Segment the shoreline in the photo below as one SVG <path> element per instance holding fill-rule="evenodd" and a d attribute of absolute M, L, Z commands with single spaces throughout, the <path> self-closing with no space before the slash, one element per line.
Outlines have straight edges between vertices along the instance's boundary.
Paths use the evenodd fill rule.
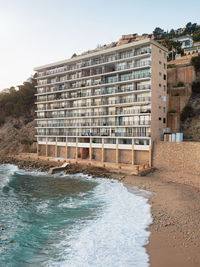
<path fill-rule="evenodd" d="M 190 177 L 192 174 L 182 174 L 179 172 L 169 172 L 166 170 L 158 170 L 145 176 L 139 176 L 129 175 L 125 173 L 114 172 L 103 168 L 72 164 L 66 169 L 66 173 L 72 174 L 82 172 L 97 177 L 116 179 L 124 183 L 125 186 L 135 186 L 139 188 L 153 193 L 148 199 L 151 206 L 151 210 L 153 219 L 153 223 L 147 229 L 150 233 L 149 242 L 145 247 L 150 259 L 150 266 L 155 267 L 195 267 L 200 266 L 200 193 L 200 183 L 198 177 Z M 19 159 L 8 157 L 6 158 L 0 158 L 0 164 L 13 164 L 21 168 L 29 170 L 48 171 L 50 167 L 60 166 L 60 164 L 56 162 L 41 160 L 36 162 L 35 160 Z M 182 179 L 176 180 L 180 175 Z M 191 185 L 191 180 L 193 181 Z"/>

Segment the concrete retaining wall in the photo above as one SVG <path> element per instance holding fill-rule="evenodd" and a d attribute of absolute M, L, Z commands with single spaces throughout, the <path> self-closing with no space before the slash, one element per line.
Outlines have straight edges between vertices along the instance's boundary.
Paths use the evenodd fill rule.
<path fill-rule="evenodd" d="M 181 143 L 173 142 L 160 142 L 154 144 L 153 153 L 153 166 L 157 168 L 163 168 L 174 171 L 179 171 L 177 170 L 183 171 L 189 173 L 196 174 L 200 175 L 200 142 L 179 142 Z"/>

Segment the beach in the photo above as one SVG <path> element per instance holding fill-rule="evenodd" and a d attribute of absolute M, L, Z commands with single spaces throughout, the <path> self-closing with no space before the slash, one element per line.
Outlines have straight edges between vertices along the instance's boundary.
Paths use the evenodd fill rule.
<path fill-rule="evenodd" d="M 149 240 L 149 244 L 146 246 L 147 251 L 150 256 L 150 266 L 157 267 L 193 267 L 200 266 L 200 208 L 199 210 L 200 202 L 200 188 L 188 185 L 177 183 L 176 177 L 181 174 L 175 173 L 168 173 L 165 171 L 155 171 L 155 172 L 144 177 L 127 177 L 122 181 L 128 185 L 133 185 L 153 193 L 149 200 L 152 206 L 153 224 L 148 228 L 151 233 Z M 186 178 L 182 180 L 186 183 Z"/>
<path fill-rule="evenodd" d="M 200 266 L 200 208 L 200 188 L 199 177 L 194 175 L 178 172 L 170 172 L 166 170 L 156 170 L 146 176 L 134 176 L 127 173 L 121 173 L 105 169 L 74 164 L 70 164 L 66 173 L 74 173 L 81 172 L 98 177 L 111 178 L 116 179 L 124 183 L 129 188 L 135 186 L 141 189 L 151 192 L 149 199 L 152 209 L 153 224 L 148 229 L 151 233 L 149 239 L 149 243 L 145 246 L 150 257 L 150 266 L 157 267 L 193 267 Z M 39 161 L 35 166 L 33 161 L 16 159 L 10 162 L 19 166 L 24 166 L 24 168 L 37 168 L 44 171 L 48 169 L 51 166 L 57 165 L 57 163 Z"/>

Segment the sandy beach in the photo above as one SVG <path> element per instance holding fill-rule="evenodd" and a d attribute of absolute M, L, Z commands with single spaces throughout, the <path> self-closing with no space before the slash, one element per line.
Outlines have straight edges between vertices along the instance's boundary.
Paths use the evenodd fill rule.
<path fill-rule="evenodd" d="M 119 173 L 110 171 L 102 168 L 98 168 L 74 164 L 71 164 L 66 171 L 68 173 L 83 172 L 91 175 L 112 178 L 120 180 L 127 186 L 137 186 L 138 188 L 152 192 L 149 201 L 152 207 L 153 224 L 148 229 L 151 233 L 148 245 L 145 246 L 150 257 L 150 266 L 155 267 L 195 267 L 200 266 L 200 181 L 199 183 L 200 177 L 190 174 L 178 172 L 169 172 L 166 170 L 156 170 L 146 176 L 131 176 L 125 173 Z M 15 164 L 20 167 L 36 169 L 43 171 L 47 170 L 51 166 L 58 165 L 54 163 L 41 161 L 36 164 L 32 161 L 28 160 L 15 160 L 9 162 Z M 1 163 L 6 161 L 1 159 Z"/>
<path fill-rule="evenodd" d="M 149 200 L 152 206 L 153 224 L 148 228 L 151 233 L 147 247 L 147 251 L 150 256 L 150 266 L 155 267 L 191 267 L 200 266 L 200 208 L 199 210 L 200 202 L 200 188 L 185 184 L 177 183 L 177 178 L 180 173 L 168 173 L 165 171 L 155 171 L 155 172 L 144 177 L 134 177 L 128 176 L 123 180 L 125 184 L 136 186 L 154 193 Z M 181 182 L 186 183 L 186 176 Z M 190 180 L 189 174 L 187 174 L 188 180 Z"/>

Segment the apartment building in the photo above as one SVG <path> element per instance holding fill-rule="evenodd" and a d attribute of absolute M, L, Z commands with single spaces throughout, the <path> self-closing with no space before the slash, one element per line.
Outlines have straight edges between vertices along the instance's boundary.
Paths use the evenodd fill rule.
<path fill-rule="evenodd" d="M 37 87 L 36 102 L 38 155 L 50 157 L 55 157 L 69 159 L 79 159 L 100 162 L 125 163 L 134 165 L 148 163 L 152 144 L 157 140 L 161 140 L 166 123 L 167 67 L 167 49 L 152 39 L 145 39 L 129 43 L 93 51 L 61 61 L 35 68 L 37 75 Z"/>

